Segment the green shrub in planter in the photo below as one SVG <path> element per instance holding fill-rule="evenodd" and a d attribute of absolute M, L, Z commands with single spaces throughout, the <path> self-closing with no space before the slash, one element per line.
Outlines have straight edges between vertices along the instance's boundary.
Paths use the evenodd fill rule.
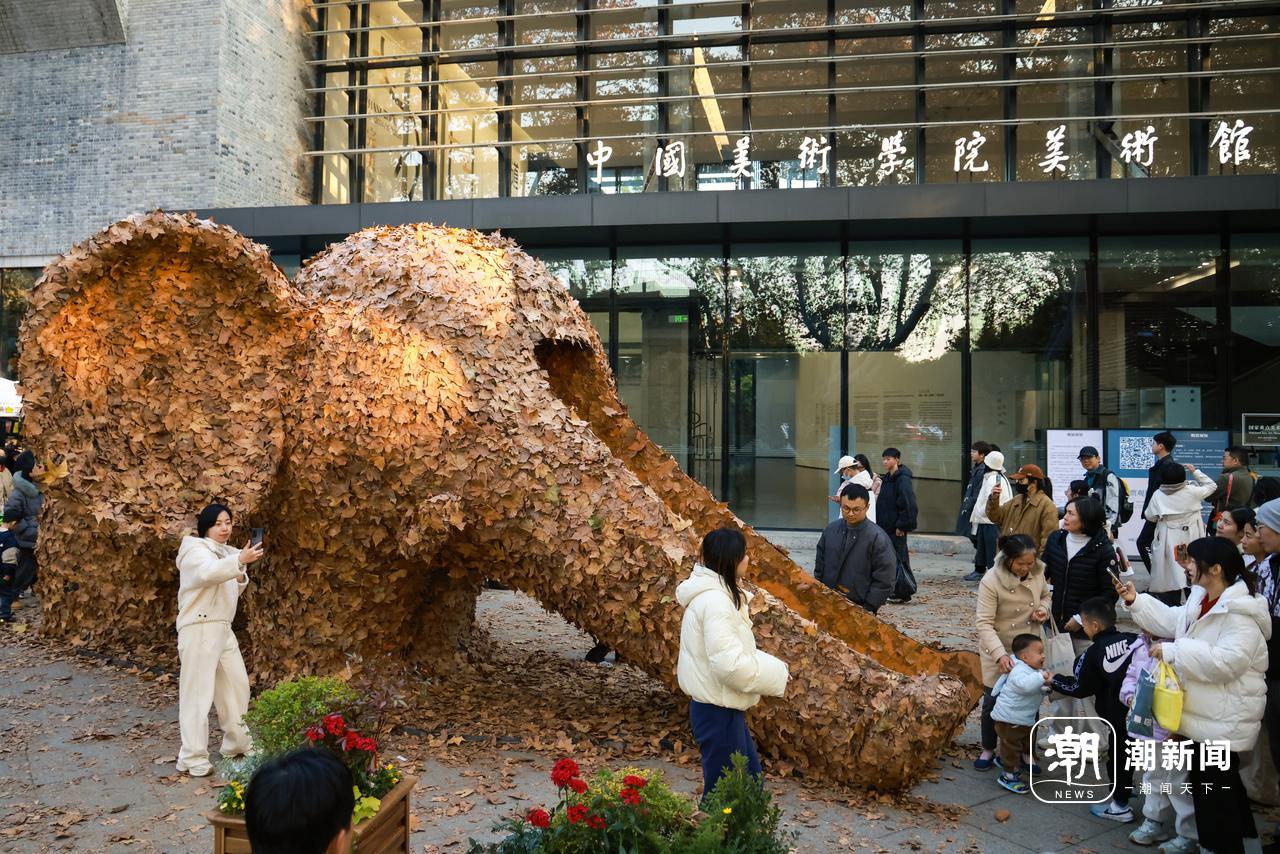
<path fill-rule="evenodd" d="M 328 714 L 335 712 L 346 712 L 356 705 L 359 695 L 345 681 L 332 677 L 305 677 L 280 683 L 253 699 L 244 720 L 253 742 L 254 751 L 269 756 L 281 755 L 303 743 L 303 734 L 307 728 Z"/>

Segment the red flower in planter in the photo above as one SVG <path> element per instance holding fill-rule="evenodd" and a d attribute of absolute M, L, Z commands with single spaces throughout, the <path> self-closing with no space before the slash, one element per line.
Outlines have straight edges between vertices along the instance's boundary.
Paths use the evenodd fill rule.
<path fill-rule="evenodd" d="M 637 790 L 642 789 L 647 785 L 647 779 L 636 775 L 628 775 L 623 778 L 623 785 Z"/>
<path fill-rule="evenodd" d="M 579 776 L 580 770 L 576 762 L 568 758 L 562 758 L 554 764 L 551 774 L 551 779 L 557 788 L 565 788 L 569 786 L 571 781 Z"/>
<path fill-rule="evenodd" d="M 526 818 L 531 825 L 538 828 L 545 829 L 550 828 L 550 817 L 547 811 L 541 808 L 535 808 L 528 811 Z"/>
<path fill-rule="evenodd" d="M 628 787 L 621 788 L 620 796 L 623 803 L 633 806 L 638 806 L 641 802 L 641 797 L 639 793 L 636 789 Z"/>
<path fill-rule="evenodd" d="M 323 718 L 322 724 L 325 730 L 331 735 L 338 737 L 343 736 L 346 732 L 346 723 L 341 715 L 336 713 L 328 715 Z"/>
<path fill-rule="evenodd" d="M 603 818 L 597 815 L 591 815 L 586 818 L 586 823 L 590 828 L 598 830 L 603 830 L 605 826 Z"/>
<path fill-rule="evenodd" d="M 307 729 L 305 735 L 309 741 L 318 741 L 323 739 L 325 735 L 324 730 L 317 726 L 312 726 Z"/>
<path fill-rule="evenodd" d="M 569 787 L 578 794 L 585 794 L 588 789 L 588 785 L 581 779 L 575 778 L 569 781 Z"/>
<path fill-rule="evenodd" d="M 570 824 L 579 824 L 587 815 L 587 808 L 582 805 L 570 805 L 567 810 L 567 818 Z"/>

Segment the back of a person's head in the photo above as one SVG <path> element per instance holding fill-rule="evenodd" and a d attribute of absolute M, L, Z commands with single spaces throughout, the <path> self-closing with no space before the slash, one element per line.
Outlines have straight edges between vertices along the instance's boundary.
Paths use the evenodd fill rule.
<path fill-rule="evenodd" d="M 20 472 L 25 476 L 29 476 L 32 472 L 36 464 L 36 459 L 33 453 L 29 451 L 24 451 L 15 458 L 15 467 L 16 471 Z"/>
<path fill-rule="evenodd" d="M 318 748 L 301 748 L 263 764 L 251 779 L 245 795 L 245 822 L 253 854 L 323 854 L 340 832 L 349 826 L 354 808 L 353 780 L 349 769 L 329 751 Z"/>
<path fill-rule="evenodd" d="M 1116 610 L 1114 601 L 1104 596 L 1096 596 L 1086 600 L 1079 606 L 1079 612 L 1082 617 L 1095 619 L 1107 627 L 1115 626 L 1117 618 Z"/>

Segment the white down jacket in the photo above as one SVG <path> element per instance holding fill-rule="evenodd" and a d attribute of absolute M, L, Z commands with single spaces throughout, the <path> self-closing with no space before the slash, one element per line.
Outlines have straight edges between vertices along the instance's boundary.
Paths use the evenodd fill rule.
<path fill-rule="evenodd" d="M 680 689 L 696 701 L 732 709 L 745 710 L 755 705 L 762 695 L 782 697 L 789 677 L 787 665 L 779 659 L 756 648 L 748 607 L 753 594 L 742 590 L 742 607 L 735 609 L 729 589 L 719 575 L 705 566 L 696 563 L 691 575 L 677 587 L 676 598 L 685 609 L 682 621 L 677 675 Z"/>
<path fill-rule="evenodd" d="M 205 538 L 186 535 L 181 542 L 176 562 L 180 577 L 177 624 L 179 630 L 188 625 L 204 622 L 232 622 L 235 617 L 239 596 L 248 584 L 244 567 L 239 562 L 240 549 Z"/>
<path fill-rule="evenodd" d="M 1163 645 L 1164 660 L 1174 668 L 1185 693 L 1179 732 L 1197 742 L 1228 739 L 1234 752 L 1251 750 L 1257 740 L 1267 695 L 1265 676 L 1268 662 L 1267 641 L 1271 633 L 1271 620 L 1265 597 L 1249 594 L 1245 583 L 1239 580 L 1230 586 L 1203 618 L 1198 616 L 1206 593 L 1203 587 L 1194 586 L 1187 602 L 1181 606 L 1168 606 L 1148 594 L 1140 594 L 1128 610 L 1139 627 L 1156 636 L 1175 638 Z"/>
<path fill-rule="evenodd" d="M 1182 487 L 1171 492 L 1158 489 L 1153 495 L 1144 516 L 1156 525 L 1151 550 L 1150 584 L 1148 589 L 1153 592 L 1167 592 L 1181 589 L 1186 586 L 1185 574 L 1175 555 L 1176 548 L 1205 536 L 1206 530 L 1201 511 L 1202 502 L 1217 490 L 1216 483 L 1197 469 Z"/>

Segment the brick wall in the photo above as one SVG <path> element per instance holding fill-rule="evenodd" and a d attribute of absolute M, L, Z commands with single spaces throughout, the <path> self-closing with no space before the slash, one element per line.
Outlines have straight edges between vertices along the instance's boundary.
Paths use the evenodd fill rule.
<path fill-rule="evenodd" d="M 304 160 L 308 43 L 305 0 L 128 0 L 124 44 L 0 55 L 0 268 L 17 260 L 53 256 L 111 221 L 137 210 L 307 203 L 310 171 Z"/>

